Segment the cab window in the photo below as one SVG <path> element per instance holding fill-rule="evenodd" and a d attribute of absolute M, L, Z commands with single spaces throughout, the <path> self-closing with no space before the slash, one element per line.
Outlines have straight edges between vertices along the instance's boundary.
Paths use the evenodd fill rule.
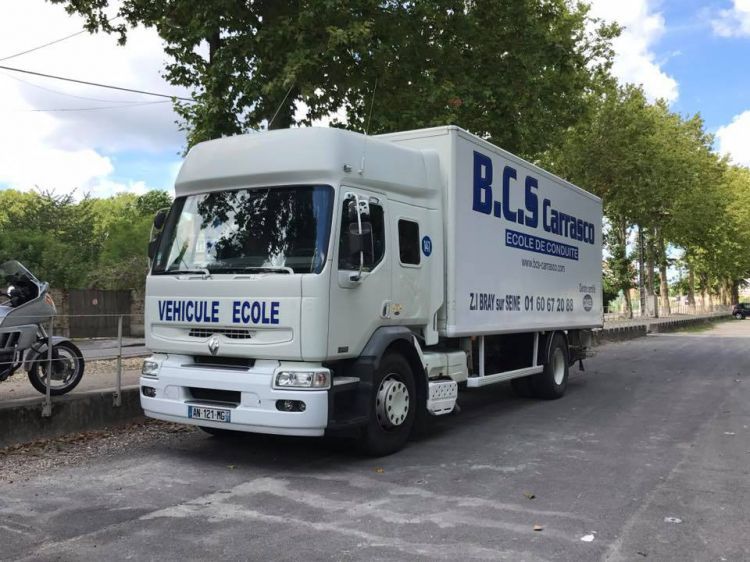
<path fill-rule="evenodd" d="M 419 265 L 421 257 L 419 230 L 419 226 L 417 222 L 409 220 L 402 219 L 398 221 L 399 254 L 401 263 L 407 265 Z"/>
<path fill-rule="evenodd" d="M 385 225 L 383 208 L 379 203 L 368 202 L 366 198 L 360 198 L 362 230 L 366 235 L 362 237 L 362 249 L 364 257 L 363 271 L 371 271 L 382 261 L 385 251 Z M 357 218 L 356 203 L 355 199 L 348 199 L 343 202 L 340 237 L 339 242 L 339 270 L 360 270 L 360 251 L 352 251 L 351 238 L 359 232 L 359 226 Z"/>

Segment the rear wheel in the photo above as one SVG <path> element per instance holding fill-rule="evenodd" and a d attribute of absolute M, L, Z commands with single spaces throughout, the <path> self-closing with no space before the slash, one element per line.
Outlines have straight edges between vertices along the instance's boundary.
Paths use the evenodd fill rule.
<path fill-rule="evenodd" d="M 562 397 L 566 390 L 569 372 L 569 356 L 567 344 L 564 336 L 558 333 L 554 336 L 552 340 L 548 357 L 543 372 L 532 376 L 532 383 L 535 395 L 543 399 L 556 399 Z"/>
<path fill-rule="evenodd" d="M 81 351 L 71 341 L 62 341 L 52 347 L 52 374 L 50 378 L 50 394 L 54 396 L 61 395 L 71 391 L 78 385 L 83 375 L 85 364 Z M 46 394 L 48 363 L 45 351 L 43 354 L 34 361 L 28 372 L 29 381 L 35 389 L 41 393 Z"/>
<path fill-rule="evenodd" d="M 362 436 L 361 449 L 366 453 L 373 456 L 384 456 L 400 450 L 406 444 L 414 425 L 417 404 L 414 377 L 409 364 L 403 356 L 388 353 L 382 360 L 373 380 L 370 414 Z"/>

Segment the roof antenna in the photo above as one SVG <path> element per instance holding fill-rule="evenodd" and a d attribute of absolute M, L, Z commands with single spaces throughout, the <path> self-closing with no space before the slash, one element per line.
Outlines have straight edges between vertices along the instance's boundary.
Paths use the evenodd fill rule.
<path fill-rule="evenodd" d="M 272 118 L 269 122 L 266 130 L 270 130 L 273 122 L 279 113 L 284 103 L 291 92 L 291 91 L 294 86 L 294 81 L 287 91 L 284 97 L 280 103 L 275 113 Z"/>
<path fill-rule="evenodd" d="M 376 91 L 377 89 L 378 80 L 376 77 L 372 95 L 370 110 L 368 116 L 366 128 L 365 133 L 365 137 L 362 157 L 361 161 L 360 170 L 358 171 L 359 175 L 363 175 L 365 168 L 366 152 L 368 136 L 369 136 L 369 131 L 374 104 Z"/>

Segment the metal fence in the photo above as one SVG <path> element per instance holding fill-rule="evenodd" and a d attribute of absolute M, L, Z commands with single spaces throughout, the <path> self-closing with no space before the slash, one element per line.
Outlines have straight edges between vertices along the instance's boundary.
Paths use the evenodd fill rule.
<path fill-rule="evenodd" d="M 53 362 L 58 361 L 65 361 L 69 359 L 61 357 L 56 360 L 53 356 L 53 346 L 46 345 L 46 341 L 52 341 L 60 332 L 55 328 L 65 321 L 91 322 L 92 318 L 97 322 L 116 325 L 116 336 L 109 338 L 93 338 L 72 340 L 81 351 L 85 366 L 81 383 L 71 393 L 82 390 L 112 390 L 112 407 L 119 408 L 122 404 L 123 370 L 123 360 L 134 359 L 149 355 L 141 338 L 125 338 L 131 325 L 143 325 L 143 315 L 121 314 L 97 314 L 95 315 L 58 315 L 42 325 L 39 336 L 41 344 L 37 349 L 46 346 L 45 354 L 35 360 L 37 367 L 46 370 L 44 393 L 41 404 L 41 417 L 51 417 L 53 407 L 52 384 Z M 0 356 L 0 374 L 8 367 L 16 367 L 15 372 L 4 380 L 0 380 L 0 402 L 19 398 L 32 399 L 38 395 L 27 378 L 27 374 L 23 367 L 26 351 L 11 349 L 10 359 Z M 99 383 L 93 388 L 87 383 L 93 375 Z M 100 374 L 95 365 L 106 363 Z M 9 349 L 0 349 L 3 353 Z M 18 379 L 24 379 L 22 385 Z"/>
<path fill-rule="evenodd" d="M 605 306 L 604 313 L 604 323 L 615 322 L 620 323 L 626 321 L 654 321 L 660 318 L 670 318 L 708 316 L 727 313 L 731 312 L 731 306 L 723 305 L 704 305 L 671 304 L 668 310 L 660 305 L 658 314 L 653 314 L 643 313 L 640 308 L 636 306 L 632 312 L 632 318 L 626 311 L 618 309 L 612 311 Z"/>

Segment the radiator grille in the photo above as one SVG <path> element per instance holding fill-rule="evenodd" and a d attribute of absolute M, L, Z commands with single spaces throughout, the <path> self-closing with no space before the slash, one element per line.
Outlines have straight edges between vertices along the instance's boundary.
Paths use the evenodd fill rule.
<path fill-rule="evenodd" d="M 253 336 L 253 332 L 247 329 L 227 328 L 212 328 L 194 328 L 190 330 L 189 335 L 191 337 L 206 339 L 214 335 L 222 335 L 230 339 L 251 339 Z"/>
<path fill-rule="evenodd" d="M 255 363 L 255 359 L 253 358 L 214 356 L 193 356 L 194 366 L 207 366 L 211 367 L 224 368 L 228 367 L 244 369 L 252 368 Z"/>

